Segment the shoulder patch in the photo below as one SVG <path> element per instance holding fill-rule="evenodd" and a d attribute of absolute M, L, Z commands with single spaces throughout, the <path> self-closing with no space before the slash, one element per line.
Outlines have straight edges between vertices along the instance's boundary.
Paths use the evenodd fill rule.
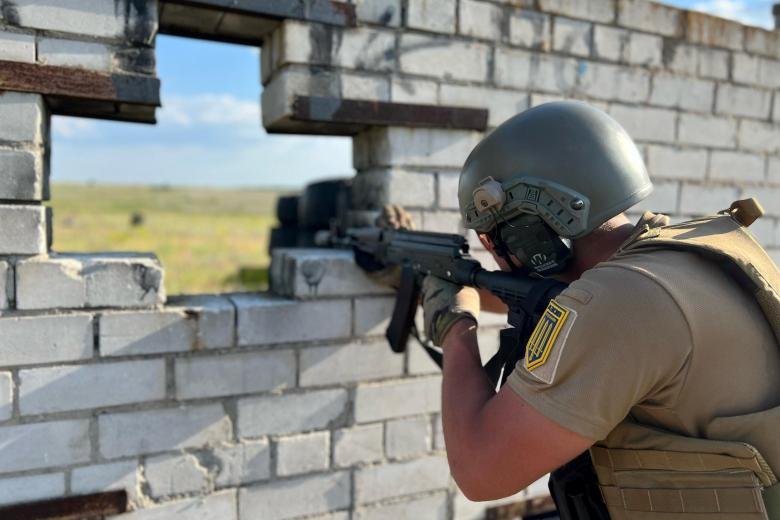
<path fill-rule="evenodd" d="M 526 370 L 540 380 L 549 384 L 553 381 L 569 331 L 577 315 L 576 311 L 568 308 L 555 301 L 551 300 L 528 340 L 525 352 L 525 366 Z"/>

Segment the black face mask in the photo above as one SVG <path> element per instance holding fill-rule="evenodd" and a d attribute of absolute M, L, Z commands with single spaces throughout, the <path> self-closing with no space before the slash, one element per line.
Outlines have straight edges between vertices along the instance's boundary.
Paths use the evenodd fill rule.
<path fill-rule="evenodd" d="M 498 251 L 513 267 L 526 273 L 533 273 L 543 276 L 547 276 L 562 272 L 567 266 L 572 254 L 572 249 L 570 241 L 559 236 L 539 216 L 528 214 L 522 214 L 512 219 L 501 223 L 494 233 L 493 240 L 498 246 Z M 506 254 L 514 255 L 520 261 L 521 266 L 516 265 Z"/>

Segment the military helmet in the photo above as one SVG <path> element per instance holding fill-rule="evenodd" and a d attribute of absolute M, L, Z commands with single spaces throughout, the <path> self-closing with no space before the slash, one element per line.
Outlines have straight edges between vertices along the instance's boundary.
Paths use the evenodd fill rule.
<path fill-rule="evenodd" d="M 458 192 L 460 207 L 465 226 L 478 232 L 489 232 L 502 222 L 507 222 L 522 214 L 538 215 L 560 237 L 571 239 L 586 235 L 614 216 L 629 208 L 650 194 L 652 186 L 639 151 L 627 132 L 613 119 L 602 111 L 582 102 L 563 101 L 543 104 L 514 116 L 499 126 L 476 146 L 465 162 L 460 176 Z"/>

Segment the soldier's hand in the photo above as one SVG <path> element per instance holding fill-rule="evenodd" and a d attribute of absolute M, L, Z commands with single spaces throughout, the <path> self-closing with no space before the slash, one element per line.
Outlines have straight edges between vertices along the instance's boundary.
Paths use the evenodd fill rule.
<path fill-rule="evenodd" d="M 386 204 L 376 219 L 375 225 L 383 229 L 401 229 L 414 230 L 414 225 L 411 216 L 403 207 L 393 204 Z M 368 276 L 377 283 L 397 289 L 400 285 L 400 273 L 401 271 L 399 266 L 393 266 L 375 271 L 368 272 Z"/>
<path fill-rule="evenodd" d="M 480 309 L 480 297 L 476 289 L 457 285 L 429 274 L 424 280 L 422 286 L 422 302 L 424 314 L 424 323 L 426 336 L 432 341 L 434 345 L 441 346 L 447 333 L 456 322 L 465 319 L 471 320 L 476 324 Z"/>

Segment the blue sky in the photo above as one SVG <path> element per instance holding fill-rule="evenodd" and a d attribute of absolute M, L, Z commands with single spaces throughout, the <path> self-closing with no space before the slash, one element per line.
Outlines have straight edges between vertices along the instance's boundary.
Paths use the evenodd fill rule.
<path fill-rule="evenodd" d="M 158 36 L 157 41 L 157 62 L 163 108 L 158 110 L 158 125 L 127 124 L 56 116 L 53 123 L 52 181 L 160 184 L 208 186 L 267 186 L 298 187 L 313 179 L 353 174 L 350 138 L 277 135 L 266 135 L 260 124 L 260 107 L 259 52 L 256 48 L 165 36 Z M 700 10 L 751 24 L 771 27 L 771 0 L 677 0 L 664 3 Z"/>

